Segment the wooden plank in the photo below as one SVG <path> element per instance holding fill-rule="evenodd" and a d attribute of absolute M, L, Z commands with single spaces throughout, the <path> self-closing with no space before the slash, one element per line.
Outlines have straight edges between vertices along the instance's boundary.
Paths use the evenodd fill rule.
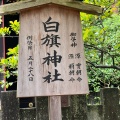
<path fill-rule="evenodd" d="M 49 104 L 48 102 L 49 106 L 49 120 L 62 120 L 61 106 L 61 96 L 50 96 L 49 99 Z"/>
<path fill-rule="evenodd" d="M 87 76 L 86 67 L 82 37 L 82 29 L 80 21 L 80 16 L 79 11 L 72 10 L 54 6 L 55 5 L 51 5 L 47 7 L 42 7 L 21 12 L 20 21 L 21 24 L 19 46 L 20 46 L 19 53 L 18 77 L 17 88 L 17 93 L 18 97 L 46 96 L 61 95 L 85 94 L 89 92 Z M 55 28 L 56 23 L 59 24 L 58 31 L 45 31 L 44 23 L 46 24 L 48 29 Z M 53 27 L 49 28 L 49 25 L 53 25 Z"/>
<path fill-rule="evenodd" d="M 82 2 L 77 1 L 74 1 L 70 2 L 64 3 L 61 5 L 68 7 L 79 10 L 79 12 L 84 12 L 90 14 L 99 15 L 103 13 L 103 8 L 99 7 L 101 6 L 92 5 L 94 4 L 89 4 Z"/>
<path fill-rule="evenodd" d="M 83 2 L 76 1 L 70 0 L 24 0 L 26 1 L 22 1 L 9 4 L 0 6 L 0 13 L 1 15 L 10 14 L 14 13 L 19 12 L 22 10 L 35 7 L 38 7 L 42 5 L 51 4 L 62 5 L 62 6 L 75 9 L 81 12 L 83 12 L 97 15 L 102 14 L 103 10 L 100 6 L 93 5 L 91 4 L 87 4 Z"/>

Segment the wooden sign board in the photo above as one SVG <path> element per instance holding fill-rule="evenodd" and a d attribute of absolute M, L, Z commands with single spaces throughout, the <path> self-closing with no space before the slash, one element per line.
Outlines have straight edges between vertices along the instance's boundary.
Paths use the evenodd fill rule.
<path fill-rule="evenodd" d="M 85 59 L 84 54 L 84 50 L 82 38 L 82 30 L 80 20 L 80 16 L 79 11 L 74 10 L 60 7 L 53 5 L 47 5 L 43 7 L 34 8 L 27 10 L 21 11 L 20 16 L 20 22 L 21 26 L 20 30 L 19 51 L 19 61 L 18 72 L 17 93 L 17 97 L 21 97 L 42 96 L 64 95 L 85 94 L 89 92 L 88 87 L 88 83 L 87 76 Z"/>

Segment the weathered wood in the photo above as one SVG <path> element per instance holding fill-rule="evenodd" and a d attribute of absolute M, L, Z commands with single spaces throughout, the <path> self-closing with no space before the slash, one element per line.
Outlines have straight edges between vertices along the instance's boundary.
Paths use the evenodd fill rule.
<path fill-rule="evenodd" d="M 60 95 L 64 95 L 85 94 L 89 92 L 86 68 L 84 53 L 84 50 L 82 38 L 82 33 L 80 21 L 79 11 L 68 9 L 57 7 L 53 5 L 50 5 L 52 6 L 38 8 L 29 10 L 30 11 L 22 11 L 21 13 L 20 20 L 21 26 L 20 30 L 19 51 L 18 80 L 17 95 L 18 97 L 47 96 Z M 44 24 L 51 16 L 51 20 L 48 22 L 55 22 L 59 23 L 59 28 L 58 32 L 45 32 L 44 28 Z M 59 43 L 57 47 L 55 43 L 53 44 L 52 43 L 55 36 L 58 37 L 56 41 L 56 43 Z M 31 43 L 29 37 L 32 36 Z M 30 43 L 32 48 L 31 49 L 27 48 L 30 47 Z M 34 78 L 33 79 L 32 81 L 30 77 Z M 72 39 L 72 34 L 74 34 Z M 48 37 L 46 40 L 46 36 Z M 56 54 L 55 56 L 55 52 L 56 50 Z M 55 35 L 54 37 L 52 36 Z"/>
<path fill-rule="evenodd" d="M 90 4 L 86 4 L 86 3 L 73 0 L 24 0 L 26 1 L 22 1 L 9 4 L 0 6 L 0 14 L 2 15 L 14 13 L 19 12 L 22 10 L 35 7 L 41 7 L 41 5 L 48 5 L 52 4 L 61 5 L 65 7 L 66 7 L 78 10 L 78 11 L 88 13 L 97 15 L 102 14 L 103 10 L 100 6 L 98 6 Z"/>
<path fill-rule="evenodd" d="M 61 96 L 50 96 L 49 99 L 49 104 L 48 102 L 49 106 L 49 120 L 62 120 L 61 106 Z"/>

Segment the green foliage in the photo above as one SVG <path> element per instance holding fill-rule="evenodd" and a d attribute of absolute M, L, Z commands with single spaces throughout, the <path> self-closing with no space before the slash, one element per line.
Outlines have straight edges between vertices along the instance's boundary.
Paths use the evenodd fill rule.
<path fill-rule="evenodd" d="M 13 85 L 13 82 L 8 82 L 3 80 L 1 81 L 0 82 L 2 88 L 6 88 L 7 90 L 8 87 Z"/>
<path fill-rule="evenodd" d="M 4 28 L 0 28 L 0 36 L 10 35 L 10 33 L 11 33 L 9 29 L 11 28 L 7 27 L 9 28 L 5 27 Z"/>
<path fill-rule="evenodd" d="M 17 76 L 18 74 L 18 45 L 12 49 L 10 49 L 12 48 L 8 49 L 7 55 L 10 56 L 6 58 L 2 58 L 0 61 L 0 64 L 1 68 L 0 69 L 0 73 L 3 73 L 5 78 L 9 78 L 12 74 L 12 76 Z M 6 87 L 7 88 L 13 84 L 13 82 L 7 82 L 6 80 L 6 83 L 3 79 L 0 83 L 1 85 L 1 87 Z"/>
<path fill-rule="evenodd" d="M 3 57 L 0 61 L 0 65 L 5 65 L 5 67 L 7 67 L 9 69 L 16 69 L 18 64 L 18 44 L 17 46 L 13 48 L 14 49 L 9 48 L 7 54 L 9 57 L 4 59 Z"/>
<path fill-rule="evenodd" d="M 10 23 L 10 27 L 6 27 L 0 28 L 0 36 L 10 35 L 11 31 L 13 31 L 17 34 L 19 34 L 20 24 L 17 20 L 13 21 L 8 22 Z"/>
<path fill-rule="evenodd" d="M 82 12 L 81 17 L 83 28 L 83 37 L 85 45 L 85 50 L 87 66 L 89 81 L 90 90 L 98 92 L 101 89 L 99 88 L 108 87 L 120 87 L 120 42 L 120 20 L 119 9 L 117 9 L 120 4 L 119 0 L 116 4 L 114 0 L 109 1 L 107 0 L 89 0 L 91 1 L 86 0 L 84 1 L 92 3 L 103 6 L 104 7 L 104 11 L 102 15 L 100 16 L 96 16 L 90 15 L 83 13 Z"/>
<path fill-rule="evenodd" d="M 10 49 L 12 48 L 8 49 L 7 55 L 10 56 L 6 58 L 2 58 L 0 61 L 0 64 L 1 68 L 0 69 L 0 73 L 3 73 L 5 78 L 9 78 L 12 74 L 12 76 L 17 76 L 18 74 L 18 68 L 17 70 L 18 66 L 18 45 L 12 49 Z M 9 82 L 2 80 L 0 83 L 2 88 L 6 87 L 7 88 L 13 84 L 13 82 Z"/>
<path fill-rule="evenodd" d="M 10 21 L 10 26 L 13 31 L 17 34 L 19 34 L 20 27 L 20 23 L 16 20 L 13 22 L 14 21 Z"/>
<path fill-rule="evenodd" d="M 17 46 L 13 48 L 9 48 L 7 53 L 6 53 L 8 57 L 6 58 L 1 58 L 0 61 L 0 73 L 3 73 L 4 74 L 4 78 L 8 78 L 12 75 L 13 76 L 17 76 L 18 72 L 17 67 L 18 69 L 18 44 Z M 20 23 L 16 20 L 14 21 L 10 21 L 10 27 L 8 27 L 0 28 L 0 36 L 10 35 L 11 31 L 13 31 L 17 34 L 19 33 Z M 6 87 L 7 88 L 13 84 L 15 82 L 8 82 L 4 80 L 1 80 L 0 83 L 2 88 Z"/>

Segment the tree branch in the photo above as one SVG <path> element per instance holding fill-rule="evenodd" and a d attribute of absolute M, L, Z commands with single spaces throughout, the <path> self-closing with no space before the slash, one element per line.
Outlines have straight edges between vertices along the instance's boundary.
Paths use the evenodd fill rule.
<path fill-rule="evenodd" d="M 98 68 L 109 68 L 113 69 L 120 70 L 120 67 L 119 66 L 111 65 L 113 66 L 103 65 L 94 65 L 96 64 L 89 62 L 91 61 L 86 61 L 86 63 L 91 64 L 93 67 Z"/>
<path fill-rule="evenodd" d="M 109 52 L 102 48 L 99 48 L 92 44 L 88 44 L 84 43 L 84 45 L 87 49 L 87 46 L 89 48 L 93 48 L 101 52 L 103 52 L 107 54 L 112 57 L 113 57 L 113 54 L 112 56 Z M 120 54 L 114 54 L 114 56 L 118 56 L 120 56 Z"/>

